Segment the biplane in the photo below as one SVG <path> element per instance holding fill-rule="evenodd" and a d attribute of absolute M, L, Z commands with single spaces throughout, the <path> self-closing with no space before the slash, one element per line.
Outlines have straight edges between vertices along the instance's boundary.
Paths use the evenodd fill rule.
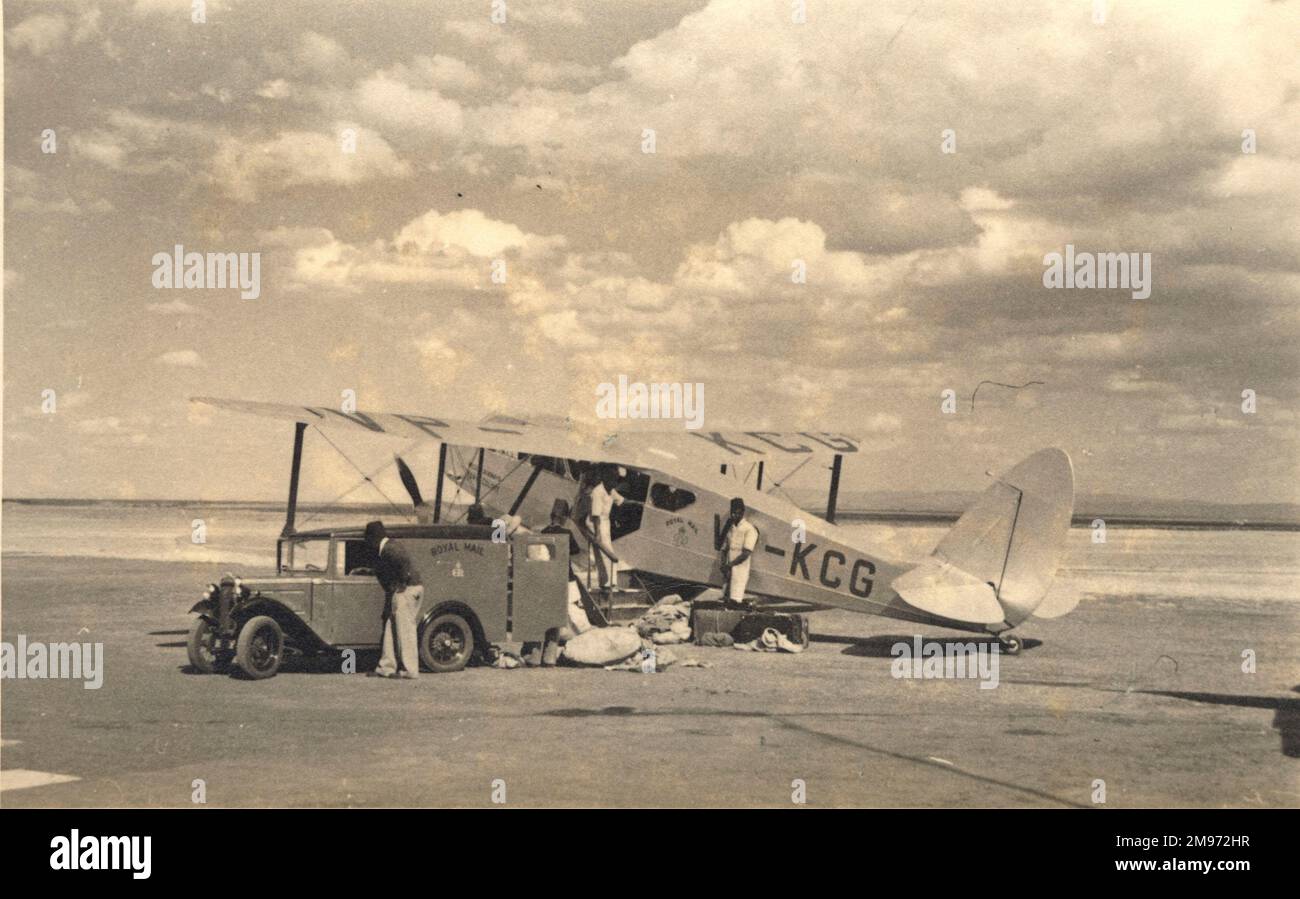
<path fill-rule="evenodd" d="M 611 517 L 611 538 L 621 566 L 652 591 L 690 596 L 725 582 L 719 550 L 732 496 L 743 499 L 760 538 L 753 554 L 747 592 L 760 602 L 788 603 L 813 609 L 835 608 L 996 637 L 1005 652 L 1018 654 L 1024 643 L 1012 630 L 1033 616 L 1052 619 L 1070 612 L 1077 598 L 1049 593 L 1073 514 L 1073 469 L 1068 455 L 1058 448 L 1041 449 L 995 479 L 950 529 L 929 556 L 916 563 L 891 559 L 834 523 L 843 461 L 859 452 L 860 440 L 839 433 L 705 430 L 590 432 L 569 424 L 495 415 L 479 422 L 411 414 L 347 412 L 332 408 L 201 397 L 193 400 L 216 408 L 296 422 L 285 535 L 293 534 L 305 429 L 363 431 L 404 440 L 430 441 L 439 445 L 434 500 L 427 504 L 411 471 L 397 459 L 413 505 L 430 510 L 435 523 L 454 510 L 443 502 L 444 482 L 454 484 L 492 514 L 518 516 L 528 523 L 545 524 L 556 498 L 572 501 L 582 475 L 594 465 L 616 468 L 622 502 Z M 763 486 L 765 470 L 776 463 L 825 465 L 830 471 L 829 495 L 823 515 L 804 510 Z M 757 475 L 742 482 L 734 476 L 738 468 Z"/>

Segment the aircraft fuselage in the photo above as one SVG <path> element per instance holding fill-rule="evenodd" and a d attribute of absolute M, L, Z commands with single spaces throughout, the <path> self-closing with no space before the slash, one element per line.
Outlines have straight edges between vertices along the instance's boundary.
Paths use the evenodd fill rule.
<path fill-rule="evenodd" d="M 638 518 L 631 509 L 616 513 L 613 546 L 624 567 L 649 572 L 662 582 L 719 587 L 724 583 L 719 543 L 734 495 L 746 501 L 748 520 L 758 529 L 759 538 L 753 554 L 747 592 L 763 598 L 946 624 L 903 603 L 888 585 L 911 566 L 867 551 L 851 542 L 840 528 L 789 503 L 719 474 L 704 484 L 705 474 L 686 479 L 651 470 Z M 509 510 L 532 475 L 535 466 L 505 454 L 489 451 L 484 454 L 482 488 L 484 505 L 496 515 Z M 516 510 L 528 527 L 539 527 L 546 523 L 555 498 L 574 503 L 579 488 L 573 477 L 542 468 Z"/>

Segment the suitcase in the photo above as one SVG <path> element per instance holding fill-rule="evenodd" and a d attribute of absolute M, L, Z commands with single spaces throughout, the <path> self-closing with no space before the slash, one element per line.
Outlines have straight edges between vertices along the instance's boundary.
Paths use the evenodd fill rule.
<path fill-rule="evenodd" d="M 810 644 L 810 628 L 807 614 L 801 614 L 766 611 L 741 612 L 742 618 L 731 632 L 734 640 L 738 643 L 746 643 L 759 637 L 766 628 L 773 628 L 793 642 L 805 648 Z"/>
<path fill-rule="evenodd" d="M 710 633 L 725 633 L 730 635 L 746 614 L 745 612 L 726 608 L 722 602 L 710 601 L 701 601 L 693 604 L 690 619 L 693 640 L 697 645 L 701 645 L 703 635 Z"/>

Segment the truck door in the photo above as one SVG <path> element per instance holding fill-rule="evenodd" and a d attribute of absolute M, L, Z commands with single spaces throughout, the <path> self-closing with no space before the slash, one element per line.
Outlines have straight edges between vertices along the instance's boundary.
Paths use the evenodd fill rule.
<path fill-rule="evenodd" d="M 316 630 L 329 643 L 341 646 L 377 646 L 382 640 L 382 616 L 386 597 L 373 572 L 373 555 L 359 538 L 336 541 L 328 586 L 325 590 L 327 607 L 322 609 L 318 600 Z"/>
<path fill-rule="evenodd" d="M 516 534 L 512 539 L 512 588 L 510 608 L 513 640 L 523 642 L 542 641 L 548 630 L 567 624 L 568 554 L 568 535 Z"/>

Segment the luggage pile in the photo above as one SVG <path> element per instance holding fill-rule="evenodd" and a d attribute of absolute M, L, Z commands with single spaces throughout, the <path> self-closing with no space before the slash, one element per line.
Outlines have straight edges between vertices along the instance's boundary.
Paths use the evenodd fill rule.
<path fill-rule="evenodd" d="M 571 638 L 564 644 L 563 659 L 570 664 L 615 670 L 658 671 L 678 661 L 666 645 L 694 642 L 697 646 L 732 646 L 742 650 L 799 653 L 809 646 L 810 633 L 807 615 L 736 607 L 721 600 L 719 591 L 711 589 L 692 602 L 684 601 L 678 594 L 665 597 L 627 626 L 595 627 Z M 692 667 L 708 667 L 692 659 L 682 664 Z"/>
<path fill-rule="evenodd" d="M 572 664 L 590 667 L 602 667 L 608 670 L 624 670 L 654 673 L 661 671 L 677 661 L 675 655 L 668 649 L 656 645 L 654 641 L 639 634 L 635 627 L 609 627 L 592 629 L 568 641 L 565 645 L 563 655 L 565 660 Z"/>
<path fill-rule="evenodd" d="M 689 642 L 691 635 L 691 626 L 690 622 L 691 604 L 682 600 L 680 596 L 673 594 L 665 597 L 632 624 L 642 637 L 650 640 L 656 644 L 672 644 Z"/>
<path fill-rule="evenodd" d="M 691 610 L 690 627 L 697 645 L 706 646 L 734 646 L 759 650 L 777 649 L 789 652 L 799 652 L 808 647 L 810 636 L 808 615 L 760 610 L 737 609 L 719 600 L 696 600 Z"/>

